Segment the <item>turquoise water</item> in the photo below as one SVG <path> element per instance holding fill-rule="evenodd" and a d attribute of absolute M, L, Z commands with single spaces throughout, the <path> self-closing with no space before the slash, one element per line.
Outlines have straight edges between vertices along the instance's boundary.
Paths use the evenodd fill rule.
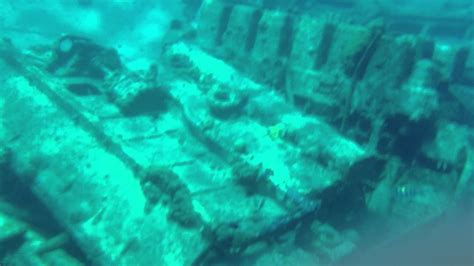
<path fill-rule="evenodd" d="M 0 265 L 416 265 L 473 265 L 474 121 L 474 4 L 470 1 L 336 0 L 255 1 L 237 0 L 74 0 L 0 1 Z"/>

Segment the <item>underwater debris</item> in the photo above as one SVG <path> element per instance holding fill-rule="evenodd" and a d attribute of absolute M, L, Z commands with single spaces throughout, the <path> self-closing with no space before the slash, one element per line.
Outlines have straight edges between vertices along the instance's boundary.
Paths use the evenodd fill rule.
<path fill-rule="evenodd" d="M 268 186 L 268 176 L 272 174 L 270 169 L 264 170 L 262 165 L 254 165 L 242 160 L 240 160 L 232 165 L 232 175 L 235 183 L 243 187 L 248 195 L 252 195 L 258 193 L 265 194 L 266 187 Z"/>
<path fill-rule="evenodd" d="M 321 197 L 324 201 L 314 200 L 315 195 L 308 197 L 291 190 L 285 193 L 282 200 L 287 201 L 288 205 L 295 209 L 291 214 L 274 218 L 273 217 L 271 222 L 266 221 L 264 226 L 253 225 L 259 229 L 255 233 L 255 229 L 249 230 L 244 221 L 237 221 L 234 223 L 226 225 L 220 225 L 214 232 L 214 242 L 211 241 L 209 248 L 202 253 L 195 261 L 193 265 L 204 265 L 204 264 L 232 258 L 241 254 L 249 247 L 255 243 L 262 241 L 268 241 L 272 239 L 278 239 L 278 236 L 295 229 L 297 225 L 310 222 L 317 217 L 321 217 L 324 221 L 332 221 L 326 213 L 336 207 L 334 200 L 336 198 L 341 198 L 341 195 L 350 195 L 352 199 L 344 198 L 341 203 L 355 202 L 353 199 L 362 199 L 361 206 L 354 208 L 356 204 L 349 207 L 353 212 L 340 213 L 344 218 L 338 217 L 349 223 L 348 217 L 355 218 L 354 213 L 360 212 L 360 208 L 364 209 L 365 204 L 363 201 L 364 194 L 352 193 L 347 190 L 352 190 L 355 183 L 348 185 L 346 181 L 332 185 L 322 193 L 318 194 L 317 198 Z M 236 172 L 238 176 L 248 178 L 249 183 L 256 182 L 258 176 L 261 171 L 258 167 L 242 167 L 240 171 Z M 334 259 L 351 252 L 354 247 L 353 244 L 341 246 L 338 255 L 334 255 Z M 264 188 L 269 186 L 264 184 L 256 185 L 245 185 L 251 187 L 259 187 L 261 191 L 255 191 L 255 193 L 269 193 Z M 365 181 L 353 179 L 354 182 L 361 182 L 357 186 L 362 186 Z M 349 222 L 353 225 L 359 222 L 353 220 Z M 324 206 L 324 212 L 320 213 L 321 206 Z M 342 193 L 335 195 L 330 191 Z M 219 229 L 227 228 L 230 230 L 217 230 Z M 374 164 L 370 163 L 368 167 L 372 167 Z M 359 213 L 360 217 L 364 217 L 362 213 Z M 361 187 L 354 189 L 357 190 L 361 189 Z M 353 178 L 357 178 L 355 173 Z M 347 189 L 343 189 L 347 184 Z"/>
<path fill-rule="evenodd" d="M 157 203 L 171 206 L 167 217 L 171 220 L 176 222 L 180 225 L 186 227 L 195 227 L 201 224 L 202 221 L 198 213 L 195 212 L 192 203 L 192 197 L 191 193 L 184 183 L 180 180 L 179 176 L 170 169 L 163 166 L 150 166 L 140 179 L 143 191 L 147 199 L 147 203 L 145 207 L 145 212 L 149 213 Z"/>
<path fill-rule="evenodd" d="M 353 164 L 342 179 L 336 182 L 322 191 L 314 193 L 317 198 L 321 200 L 321 207 L 318 213 L 318 220 L 331 225 L 338 230 L 345 229 L 353 229 L 363 224 L 362 221 L 367 217 L 368 211 L 365 199 L 367 193 L 370 193 L 374 188 L 369 185 L 374 184 L 381 180 L 383 170 L 386 163 L 384 160 L 372 156 L 358 161 Z M 334 212 L 335 208 L 339 211 Z"/>
<path fill-rule="evenodd" d="M 225 119 L 238 116 L 241 112 L 244 105 L 246 101 L 246 97 L 240 94 L 242 93 L 231 88 L 231 87 L 223 85 L 215 84 L 207 93 L 207 101 L 211 112 L 214 116 L 218 118 Z"/>
<path fill-rule="evenodd" d="M 118 106 L 124 115 L 131 116 L 146 114 L 156 115 L 166 111 L 168 108 L 170 97 L 166 87 L 158 84 L 158 66 L 152 63 L 149 69 L 146 73 L 128 71 L 122 64 L 117 52 L 113 49 L 101 46 L 89 39 L 77 36 L 69 35 L 65 35 L 56 42 L 52 51 L 53 55 L 49 63 L 47 64 L 46 69 L 65 82 L 68 90 L 79 96 L 102 95 L 106 95 L 109 101 Z"/>
<path fill-rule="evenodd" d="M 340 127 L 340 131 L 343 132 L 345 131 L 346 122 L 350 113 L 353 111 L 353 106 L 355 90 L 357 89 L 358 82 L 362 80 L 367 70 L 369 64 L 371 60 L 374 55 L 378 45 L 384 33 L 384 29 L 382 25 L 373 25 L 370 31 L 370 34 L 365 33 L 367 34 L 366 40 L 362 40 L 360 47 L 351 47 L 352 53 L 348 54 L 351 59 L 347 65 L 348 66 L 343 66 L 347 76 L 350 77 L 351 83 L 349 91 L 345 100 L 345 105 L 342 111 L 343 113 L 342 121 Z"/>
<path fill-rule="evenodd" d="M 374 188 L 367 198 L 367 210 L 378 215 L 386 215 L 390 210 L 392 204 L 394 187 L 395 187 L 395 183 L 399 177 L 400 173 L 401 163 L 398 159 L 393 159 L 388 161 L 386 165 L 382 174 L 382 179 Z"/>
<path fill-rule="evenodd" d="M 122 70 L 122 64 L 118 55 L 114 49 L 103 47 L 86 38 L 72 35 L 65 35 L 59 38 L 53 46 L 49 62 L 45 62 L 47 71 L 64 80 L 69 91 L 79 96 L 98 95 L 102 93 L 102 89 L 101 85 L 105 78 L 116 72 Z"/>
<path fill-rule="evenodd" d="M 436 135 L 433 140 L 425 145 L 424 146 L 420 155 L 419 163 L 430 169 L 441 172 L 446 172 L 455 171 L 459 174 L 461 172 L 466 160 L 469 145 L 467 145 L 469 137 L 469 130 L 466 126 L 455 123 L 448 123 L 440 120 L 436 127 Z"/>
<path fill-rule="evenodd" d="M 122 64 L 117 52 L 113 49 L 104 47 L 95 43 L 91 40 L 86 38 L 72 35 L 65 35 L 58 40 L 54 46 L 53 52 L 53 56 L 47 67 L 47 70 L 55 75 L 65 77 L 76 77 L 89 78 L 98 80 L 102 80 L 111 74 L 122 69 Z"/>
<path fill-rule="evenodd" d="M 202 265 L 206 265 L 210 263 L 216 263 L 240 256 L 251 246 L 259 242 L 270 242 L 291 231 L 296 229 L 298 225 L 312 219 L 317 214 L 320 204 L 316 201 L 312 201 L 310 205 L 306 206 L 286 215 L 269 219 L 257 224 L 251 220 L 237 221 L 225 224 L 218 225 L 209 232 L 210 243 L 208 247 L 196 258 L 192 264 L 196 266 Z"/>
<path fill-rule="evenodd" d="M 176 18 L 162 44 L 165 54 L 145 73 L 128 71 L 125 66 L 131 58 L 127 57 L 121 69 L 115 72 L 103 71 L 105 77 L 89 76 L 86 69 L 67 69 L 67 64 L 76 64 L 76 58 L 65 56 L 74 51 L 75 42 L 85 45 L 89 41 L 73 36 L 53 48 L 67 59 L 53 77 L 44 72 L 44 57 L 50 53 L 41 50 L 28 50 L 24 53 L 10 53 L 0 46 L 0 54 L 17 72 L 11 74 L 26 76 L 15 86 L 7 87 L 14 94 L 4 111 L 10 124 L 17 123 L 25 126 L 7 128 L 13 149 L 25 166 L 30 157 L 24 154 L 53 154 L 43 158 L 49 165 L 35 181 L 29 183 L 62 223 L 73 230 L 73 236 L 96 265 L 161 265 L 220 264 L 269 265 L 273 261 L 280 265 L 334 263 L 352 249 L 380 243 L 383 239 L 355 242 L 344 233 L 356 229 L 363 238 L 365 229 L 385 237 L 385 229 L 405 228 L 443 211 L 455 190 L 460 191 L 459 201 L 471 201 L 472 157 L 456 129 L 447 133 L 444 124 L 472 129 L 468 108 L 472 59 L 468 47 L 459 52 L 453 47 L 443 46 L 427 37 L 399 37 L 388 28 L 384 33 L 352 22 L 369 19 L 349 17 L 336 21 L 319 16 L 311 17 L 286 9 L 267 9 L 266 3 L 284 6 L 291 4 L 337 6 L 359 2 L 351 0 L 333 1 L 259 1 L 265 8 L 232 4 L 243 0 L 203 0 L 201 16 L 191 23 Z M 383 172 L 394 161 L 400 161 L 400 172 L 387 177 Z M 127 51 L 133 43 L 111 37 L 110 41 Z M 371 225 L 374 212 L 383 216 L 381 227 Z M 159 161 L 147 171 L 143 166 L 154 157 Z M 188 38 L 182 35 L 189 26 L 193 29 Z M 77 67 L 98 70 L 84 62 Z M 153 50 L 153 62 L 160 55 Z M 63 162 L 71 158 L 66 171 Z M 301 261 L 296 253 L 310 259 Z M 61 76 L 70 73 L 86 76 Z M 22 135 L 15 137 L 19 127 Z"/>
<path fill-rule="evenodd" d="M 109 101 L 116 105 L 125 116 L 149 115 L 156 116 L 167 111 L 169 108 L 172 101 L 171 97 L 168 91 L 168 87 L 162 85 L 158 86 L 147 79 L 147 77 L 134 72 L 127 72 L 123 73 L 118 73 L 106 79 L 103 90 Z"/>
<path fill-rule="evenodd" d="M 168 48 L 165 52 L 165 60 L 170 67 L 177 73 L 181 76 L 187 76 L 191 79 L 198 81 L 202 78 L 202 74 L 192 61 L 191 58 L 183 54 L 176 53 L 170 52 Z"/>

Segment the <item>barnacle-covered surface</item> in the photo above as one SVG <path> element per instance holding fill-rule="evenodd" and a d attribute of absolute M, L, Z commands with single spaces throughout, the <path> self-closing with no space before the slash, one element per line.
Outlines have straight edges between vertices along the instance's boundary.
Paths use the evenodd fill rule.
<path fill-rule="evenodd" d="M 139 1 L 102 1 L 52 2 L 48 9 L 32 4 L 1 1 L 3 38 L 0 42 L 0 228 L 0 264 L 13 265 L 383 265 L 387 262 L 432 264 L 434 250 L 436 263 L 472 264 L 473 230 L 471 222 L 474 187 L 474 117 L 472 99 L 474 95 L 472 27 L 465 11 L 473 8 L 469 1 L 454 4 L 439 0 L 422 10 L 414 1 L 399 7 L 386 1 L 244 1 L 192 0 L 151 2 Z M 42 12 L 43 20 L 25 27 L 25 18 Z M 448 7 L 450 12 L 435 15 L 435 11 Z M 122 25 L 121 17 L 129 17 L 128 25 Z M 75 16 L 85 18 L 79 23 L 73 23 Z"/>

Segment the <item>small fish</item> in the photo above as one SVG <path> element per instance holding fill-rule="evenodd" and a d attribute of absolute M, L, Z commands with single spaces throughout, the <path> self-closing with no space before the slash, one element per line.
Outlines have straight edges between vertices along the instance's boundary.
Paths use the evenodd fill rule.
<path fill-rule="evenodd" d="M 394 188 L 394 192 L 392 194 L 393 200 L 413 200 L 429 193 L 434 188 L 424 186 L 410 185 L 401 185 L 403 186 L 398 186 Z"/>
<path fill-rule="evenodd" d="M 420 193 L 420 190 L 414 187 L 405 186 L 401 186 L 396 188 L 395 189 L 394 197 L 399 198 L 410 198 L 414 197 Z"/>

